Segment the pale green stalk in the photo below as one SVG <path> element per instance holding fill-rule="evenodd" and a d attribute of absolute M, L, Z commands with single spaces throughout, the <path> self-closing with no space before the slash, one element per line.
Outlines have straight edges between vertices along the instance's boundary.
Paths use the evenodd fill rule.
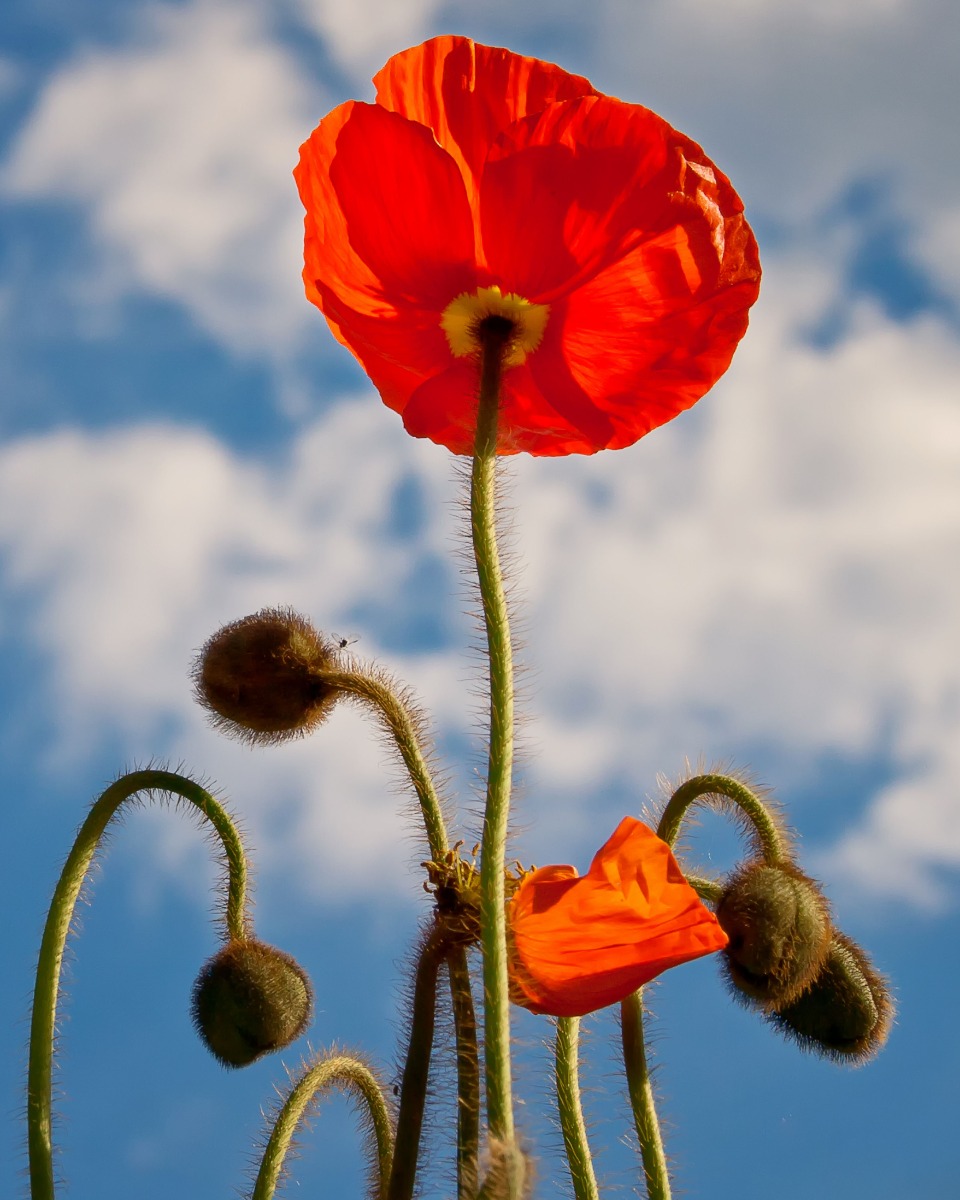
<path fill-rule="evenodd" d="M 470 502 L 473 545 L 489 653 L 490 719 L 487 788 L 482 841 L 481 876 L 481 911 L 485 1018 L 484 1033 L 488 1129 L 491 1141 L 510 1148 L 515 1144 L 512 1099 L 504 873 L 513 763 L 514 693 L 511 636 L 496 535 L 495 512 L 495 480 L 498 410 L 502 363 L 507 331 L 492 325 L 481 330 L 481 378 Z M 508 1180 L 508 1194 L 519 1193 L 520 1180 Z"/>
<path fill-rule="evenodd" d="M 671 1192 L 667 1163 L 655 1107 L 652 1084 L 646 1056 L 643 1025 L 642 988 L 621 1002 L 622 1040 L 628 1088 L 643 1165 L 648 1200 L 670 1200 Z"/>
<path fill-rule="evenodd" d="M 580 1017 L 558 1018 L 555 1051 L 555 1073 L 559 1119 L 576 1200 L 598 1200 L 599 1195 L 583 1117 L 580 1095 L 578 1066 Z"/>
<path fill-rule="evenodd" d="M 152 791 L 176 795 L 192 804 L 213 825 L 222 842 L 228 867 L 228 891 L 224 918 L 230 938 L 244 939 L 247 931 L 246 892 L 246 859 L 238 833 L 225 809 L 201 786 L 179 775 L 161 770 L 144 770 L 128 774 L 107 788 L 91 809 L 80 830 L 64 866 L 52 900 L 41 943 L 34 994 L 29 1053 L 27 1111 L 31 1192 L 32 1200 L 54 1200 L 54 1185 L 52 1143 L 52 1094 L 53 1050 L 62 960 L 77 900 L 87 873 L 109 821 L 124 802 L 139 792 Z"/>
<path fill-rule="evenodd" d="M 333 1087 L 351 1090 L 365 1107 L 376 1143 L 376 1162 L 371 1195 L 377 1200 L 386 1196 L 391 1170 L 394 1132 L 390 1113 L 380 1084 L 373 1072 L 360 1060 L 347 1055 L 330 1055 L 310 1067 L 292 1090 L 279 1113 L 264 1152 L 251 1200 L 272 1200 L 283 1169 L 285 1159 L 300 1121 L 312 1103 L 324 1092 Z"/>
<path fill-rule="evenodd" d="M 441 861 L 449 846 L 441 804 L 422 748 L 419 734 L 422 721 L 420 713 L 393 690 L 384 678 L 358 671 L 322 671 L 322 679 L 330 686 L 374 705 L 397 747 L 417 795 L 423 816 L 431 854 L 434 861 Z"/>

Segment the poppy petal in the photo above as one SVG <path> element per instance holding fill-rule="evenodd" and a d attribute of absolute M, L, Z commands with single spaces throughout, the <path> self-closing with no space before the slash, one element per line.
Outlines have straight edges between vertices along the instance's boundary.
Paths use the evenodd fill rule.
<path fill-rule="evenodd" d="M 492 145 L 481 183 L 481 227 L 485 262 L 492 275 L 529 300 L 549 302 L 647 240 L 675 227 L 688 230 L 692 251 L 686 264 L 691 281 L 714 285 L 724 257 L 723 220 L 742 211 L 742 204 L 727 181 L 697 146 L 648 109 L 602 96 L 591 96 L 553 106 L 510 127 Z"/>
<path fill-rule="evenodd" d="M 377 104 L 432 129 L 437 141 L 457 160 L 468 183 L 478 180 L 489 148 L 498 133 L 514 122 L 559 101 L 596 92 L 589 81 L 548 62 L 519 55 L 503 48 L 489 47 L 460 36 L 440 36 L 392 57 L 374 79 Z"/>
<path fill-rule="evenodd" d="M 696 145 L 648 110 L 597 94 L 588 81 L 549 64 L 456 37 L 442 37 L 393 57 L 376 78 L 377 104 L 345 104 L 326 117 L 303 148 L 296 176 L 307 212 L 304 279 L 308 297 L 325 312 L 335 336 L 354 351 L 390 407 L 402 413 L 407 430 L 465 454 L 472 453 L 480 359 L 440 337 L 440 324 L 460 298 L 496 294 L 540 313 L 540 326 L 514 362 L 504 362 L 497 452 L 555 455 L 625 447 L 697 401 L 726 369 L 757 293 L 760 272 L 756 245 L 733 187 Z"/>
<path fill-rule="evenodd" d="M 451 157 L 437 144 L 429 130 L 377 106 L 347 102 L 324 119 L 303 146 L 295 175 L 306 210 L 305 279 L 309 298 L 319 301 L 319 282 L 357 312 L 379 317 L 407 304 L 441 311 L 465 280 L 474 277 L 475 251 L 473 221 L 460 172 Z"/>
<path fill-rule="evenodd" d="M 628 816 L 598 852 L 587 875 L 578 879 L 567 874 L 572 868 L 545 868 L 525 876 L 510 904 L 511 958 L 511 987 L 515 1000 L 534 1011 L 560 1016 L 582 1015 L 619 1001 L 666 969 L 723 948 L 728 940 L 716 920 L 683 877 L 668 845 L 642 823 Z"/>
<path fill-rule="evenodd" d="M 579 452 L 628 446 L 653 429 L 669 421 L 700 399 L 724 373 L 747 326 L 749 307 L 757 296 L 758 280 L 749 278 L 698 297 L 684 281 L 680 261 L 686 251 L 682 235 L 673 230 L 654 241 L 650 240 L 570 294 L 563 305 L 552 306 L 553 326 L 539 353 L 530 357 L 529 370 L 542 394 L 550 397 L 553 407 L 579 421 L 588 445 Z M 587 414 L 591 408 L 596 413 L 591 423 Z"/>

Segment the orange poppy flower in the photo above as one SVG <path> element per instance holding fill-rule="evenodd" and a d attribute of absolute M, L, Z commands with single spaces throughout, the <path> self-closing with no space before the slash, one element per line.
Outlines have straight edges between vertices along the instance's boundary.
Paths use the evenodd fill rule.
<path fill-rule="evenodd" d="M 756 243 L 734 189 L 698 146 L 646 108 L 601 95 L 587 81 L 552 64 L 446 35 L 394 56 L 375 78 L 376 103 L 346 102 L 327 115 L 302 147 L 295 175 L 306 211 L 304 277 L 307 296 L 324 314 L 335 336 L 354 353 L 389 407 L 401 414 L 407 430 L 463 454 L 472 454 L 478 394 L 479 326 L 484 317 L 501 315 L 511 322 L 499 404 L 498 452 L 556 455 L 625 447 L 695 403 L 724 372 L 747 325 L 747 311 L 757 297 L 760 272 Z"/>
<path fill-rule="evenodd" d="M 727 936 L 684 877 L 667 844 L 639 820 L 626 816 L 608 841 L 599 849 L 586 876 L 580 877 L 572 866 L 547 866 L 526 874 L 508 906 L 511 996 L 514 1002 L 535 1012 L 558 1016 L 581 1016 L 620 1001 L 666 969 L 726 947 Z"/>

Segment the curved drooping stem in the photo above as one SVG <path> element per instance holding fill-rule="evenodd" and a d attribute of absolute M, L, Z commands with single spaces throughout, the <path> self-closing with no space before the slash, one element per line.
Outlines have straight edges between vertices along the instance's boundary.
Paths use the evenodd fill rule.
<path fill-rule="evenodd" d="M 682 783 L 672 795 L 661 817 L 657 834 L 672 847 L 677 839 L 683 819 L 695 803 L 704 802 L 728 811 L 734 808 L 757 843 L 757 847 L 765 862 L 771 864 L 783 861 L 788 855 L 788 841 L 786 835 L 771 810 L 750 788 L 734 777 L 720 774 L 710 773 L 696 776 Z"/>
<path fill-rule="evenodd" d="M 644 1016 L 641 988 L 621 1002 L 622 1041 L 628 1088 L 643 1164 L 648 1200 L 670 1200 L 671 1191 L 665 1152 L 655 1107 L 652 1084 L 646 1056 L 643 1022 Z"/>
<path fill-rule="evenodd" d="M 178 774 L 161 770 L 141 770 L 126 775 L 108 787 L 92 807 L 80 829 L 56 887 L 43 934 L 37 968 L 30 1036 L 27 1108 L 29 1156 L 32 1200 L 52 1200 L 54 1193 L 52 1142 L 52 1094 L 53 1048 L 62 961 L 76 903 L 106 827 L 122 804 L 140 792 L 154 792 L 176 796 L 194 806 L 212 825 L 223 846 L 228 872 L 228 882 L 224 919 L 229 938 L 243 939 L 247 934 L 246 859 L 241 840 L 227 812 L 212 795 L 196 783 Z"/>
<path fill-rule="evenodd" d="M 555 1051 L 555 1074 L 559 1119 L 576 1200 L 598 1200 L 599 1194 L 588 1143 L 580 1098 L 579 1077 L 579 1039 L 580 1017 L 558 1018 Z"/>
<path fill-rule="evenodd" d="M 360 701 L 372 704 L 400 754 L 420 804 L 432 858 L 438 862 L 450 848 L 440 799 L 434 784 L 423 747 L 423 720 L 420 713 L 407 697 L 394 690 L 385 676 L 359 671 L 322 671 L 322 677 L 325 683 Z"/>
<path fill-rule="evenodd" d="M 279 1112 L 263 1155 L 251 1200 L 272 1200 L 283 1169 L 285 1158 L 301 1120 L 311 1105 L 332 1088 L 352 1091 L 363 1107 L 362 1112 L 374 1134 L 375 1150 L 371 1155 L 371 1196 L 376 1200 L 386 1197 L 392 1164 L 394 1132 L 391 1114 L 380 1083 L 373 1071 L 360 1059 L 350 1055 L 329 1053 L 309 1067 L 294 1087 Z"/>
<path fill-rule="evenodd" d="M 489 655 L 489 749 L 481 865 L 481 910 L 485 1020 L 484 1025 L 487 1114 L 490 1139 L 499 1144 L 512 1147 L 514 1139 L 512 1096 L 504 872 L 513 765 L 514 689 L 511 634 L 496 533 L 495 496 L 498 413 L 503 358 L 510 331 L 509 323 L 494 317 L 481 323 L 481 379 L 470 497 L 471 529 Z"/>

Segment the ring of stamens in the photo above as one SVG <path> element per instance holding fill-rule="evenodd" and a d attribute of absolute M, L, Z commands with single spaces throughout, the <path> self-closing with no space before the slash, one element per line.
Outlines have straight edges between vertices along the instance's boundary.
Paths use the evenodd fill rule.
<path fill-rule="evenodd" d="M 462 293 L 449 303 L 441 316 L 440 323 L 453 355 L 458 358 L 480 354 L 485 334 L 493 334 L 503 338 L 504 350 L 502 361 L 503 368 L 518 366 L 540 345 L 549 315 L 549 305 L 533 303 L 514 293 L 503 294 L 497 285 L 477 289 L 476 293 Z"/>

